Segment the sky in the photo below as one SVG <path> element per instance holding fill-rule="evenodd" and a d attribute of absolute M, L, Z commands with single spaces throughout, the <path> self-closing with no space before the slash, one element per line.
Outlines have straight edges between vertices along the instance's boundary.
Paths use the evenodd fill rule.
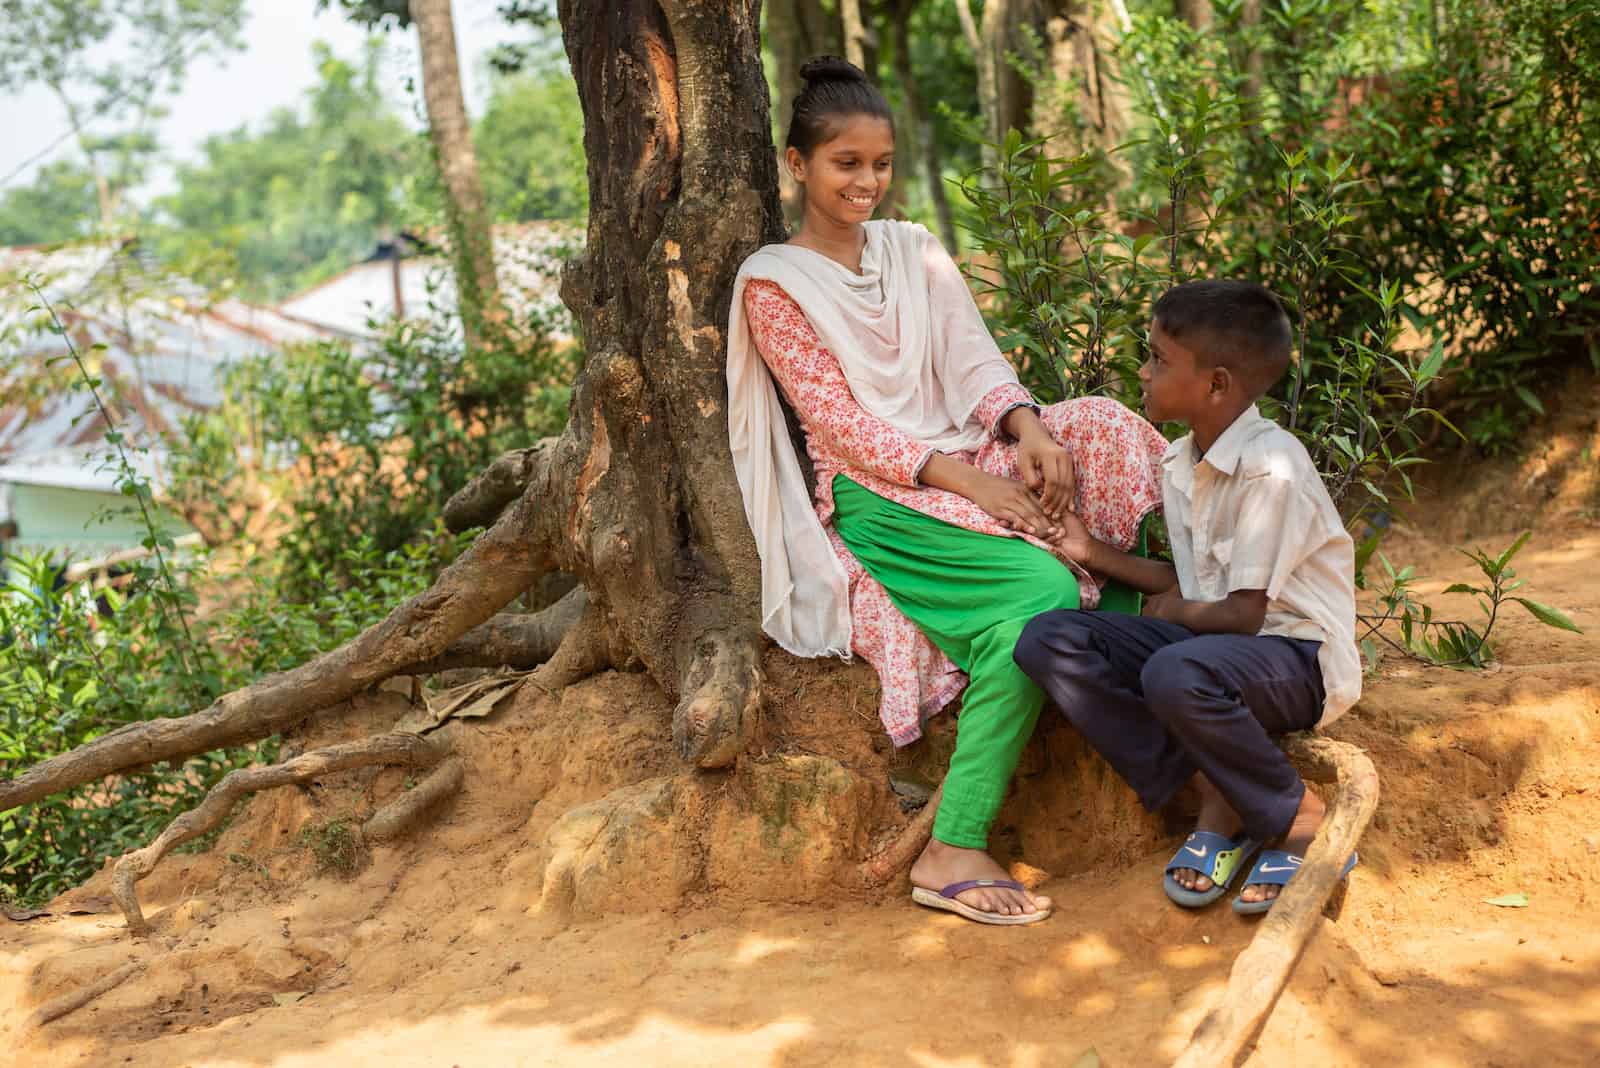
<path fill-rule="evenodd" d="M 366 32 L 334 11 L 316 12 L 316 0 L 251 0 L 242 34 L 244 49 L 218 58 L 207 57 L 192 62 L 180 93 L 165 100 L 170 113 L 155 132 L 168 155 L 190 160 L 205 137 L 257 121 L 279 106 L 299 107 L 315 78 L 311 53 L 312 41 L 326 40 L 342 58 L 357 58 Z M 35 88 L 0 98 L 0 179 L 61 136 L 69 127 L 63 108 L 45 89 Z M 469 110 L 479 113 L 487 95 L 488 81 L 483 58 L 497 44 L 523 38 L 497 16 L 497 0 L 454 0 L 456 34 Z M 388 32 L 384 79 L 387 89 L 420 129 L 420 95 L 407 95 L 406 80 L 420 77 L 413 30 Z M 9 180 L 9 184 L 26 184 L 40 165 L 76 152 L 70 137 L 43 158 Z M 154 180 L 155 191 L 163 191 L 170 174 L 164 169 Z"/>

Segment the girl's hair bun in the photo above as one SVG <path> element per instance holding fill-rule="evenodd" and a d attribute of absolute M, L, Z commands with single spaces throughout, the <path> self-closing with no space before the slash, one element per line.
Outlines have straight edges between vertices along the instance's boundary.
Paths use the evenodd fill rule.
<path fill-rule="evenodd" d="M 808 85 L 820 82 L 868 82 L 867 76 L 862 70 L 847 60 L 837 56 L 824 55 L 813 58 L 802 65 L 799 72 L 801 78 Z"/>
<path fill-rule="evenodd" d="M 836 56 L 818 56 L 806 62 L 799 71 L 805 85 L 796 97 L 786 144 L 808 157 L 817 144 L 837 134 L 839 120 L 856 115 L 867 115 L 881 118 L 893 125 L 892 115 L 886 100 L 861 69 L 844 59 Z"/>

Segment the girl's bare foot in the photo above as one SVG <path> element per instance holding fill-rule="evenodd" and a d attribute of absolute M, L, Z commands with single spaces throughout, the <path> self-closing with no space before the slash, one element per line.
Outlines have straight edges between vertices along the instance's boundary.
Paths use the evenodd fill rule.
<path fill-rule="evenodd" d="M 1197 772 L 1189 785 L 1200 796 L 1200 807 L 1195 829 L 1220 834 L 1230 838 L 1236 837 L 1241 828 L 1241 819 L 1211 782 L 1202 774 Z M 1197 869 L 1179 868 L 1172 872 L 1172 879 L 1185 889 L 1203 893 L 1215 886 L 1212 879 Z"/>
<path fill-rule="evenodd" d="M 1281 847 L 1284 851 L 1299 856 L 1304 856 L 1322 823 L 1325 812 L 1325 806 L 1321 799 L 1308 788 L 1304 793 L 1290 828 L 1284 837 Z M 1267 884 L 1247 884 L 1240 890 L 1239 899 L 1246 902 L 1260 902 L 1274 899 L 1282 890 L 1282 886 Z"/>
<path fill-rule="evenodd" d="M 913 885 L 937 892 L 952 884 L 973 880 L 1010 880 L 1010 874 L 983 850 L 957 847 L 931 838 L 928 844 L 911 869 L 910 877 Z M 1020 915 L 1049 910 L 1052 904 L 1048 897 L 999 887 L 982 887 L 966 890 L 956 895 L 955 899 L 973 908 L 1005 915 Z"/>

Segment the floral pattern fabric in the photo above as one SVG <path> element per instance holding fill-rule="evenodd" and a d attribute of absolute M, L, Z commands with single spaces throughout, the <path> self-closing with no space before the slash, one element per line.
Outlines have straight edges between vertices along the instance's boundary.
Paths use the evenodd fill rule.
<path fill-rule="evenodd" d="M 917 740 L 924 719 L 942 709 L 963 690 L 967 677 L 893 605 L 885 590 L 862 567 L 832 528 L 834 476 L 843 474 L 873 493 L 945 522 L 982 533 L 1023 538 L 1052 552 L 1048 544 L 1006 528 L 966 497 L 916 482 L 920 471 L 934 451 L 864 410 L 856 401 L 834 355 L 822 346 L 801 308 L 777 284 L 753 279 L 746 286 L 743 299 L 754 343 L 802 425 L 816 476 L 815 507 L 848 577 L 853 650 L 876 668 L 881 684 L 880 719 L 897 747 Z M 1087 398 L 1046 406 L 1039 412 L 1045 428 L 1072 454 L 1079 488 L 1073 509 L 1097 538 L 1125 549 L 1134 545 L 1142 519 L 1161 505 L 1160 461 L 1168 443 L 1152 425 L 1117 402 L 1104 398 Z M 986 394 L 973 414 L 992 438 L 977 450 L 948 454 L 995 476 L 1019 478 L 1015 445 L 999 427 L 1004 416 L 1019 406 L 1038 406 L 1022 386 L 1004 384 Z M 1067 560 L 1079 579 L 1084 608 L 1097 606 L 1100 592 L 1094 578 Z"/>

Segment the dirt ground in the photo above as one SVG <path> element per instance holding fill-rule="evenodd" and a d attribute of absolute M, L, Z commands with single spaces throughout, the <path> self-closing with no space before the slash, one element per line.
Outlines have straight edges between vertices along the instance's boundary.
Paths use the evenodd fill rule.
<path fill-rule="evenodd" d="M 1158 884 L 1175 839 L 1129 808 L 1132 798 L 1061 729 L 1032 746 L 999 838 L 1044 872 L 1058 911 L 1038 927 L 990 930 L 910 905 L 903 881 L 876 895 L 847 888 L 837 875 L 902 819 L 880 781 L 889 762 L 860 673 L 823 676 L 774 666 L 778 701 L 764 754 L 724 777 L 683 776 L 665 744 L 665 702 L 641 676 L 607 675 L 555 696 L 529 695 L 462 736 L 471 765 L 465 790 L 426 829 L 357 861 L 355 874 L 319 873 L 311 840 L 402 787 L 398 771 L 351 776 L 256 798 L 208 853 L 170 858 L 141 888 L 156 933 L 136 943 L 109 909 L 104 873 L 28 923 L 0 922 L 0 1064 L 53 1066 L 550 1065 L 914 1065 L 929 1068 L 1074 1065 L 1090 1048 L 1108 1066 L 1160 1065 L 1180 1050 L 1254 928 L 1225 907 L 1185 914 L 1166 903 Z M 1455 544 L 1500 548 L 1530 525 L 1537 533 L 1518 561 L 1533 598 L 1560 606 L 1589 633 L 1580 637 L 1536 625 L 1517 608 L 1496 632 L 1500 663 L 1475 674 L 1386 659 L 1358 706 L 1330 732 L 1371 752 L 1385 790 L 1340 918 L 1323 922 L 1248 1064 L 1514 1066 L 1600 1064 L 1600 580 L 1600 486 L 1595 477 L 1600 393 L 1589 382 L 1553 415 L 1538 449 L 1512 461 L 1443 465 L 1383 546 L 1395 563 L 1415 563 L 1436 606 L 1475 614 L 1467 599 L 1438 591 L 1475 575 Z M 82 1009 L 36 1028 L 29 1014 L 132 960 L 143 970 Z M 392 693 L 357 703 L 323 735 L 350 734 L 392 718 L 403 699 Z M 935 765 L 942 735 L 902 765 Z M 1491 906 L 1486 899 L 1522 893 L 1527 907 Z"/>

